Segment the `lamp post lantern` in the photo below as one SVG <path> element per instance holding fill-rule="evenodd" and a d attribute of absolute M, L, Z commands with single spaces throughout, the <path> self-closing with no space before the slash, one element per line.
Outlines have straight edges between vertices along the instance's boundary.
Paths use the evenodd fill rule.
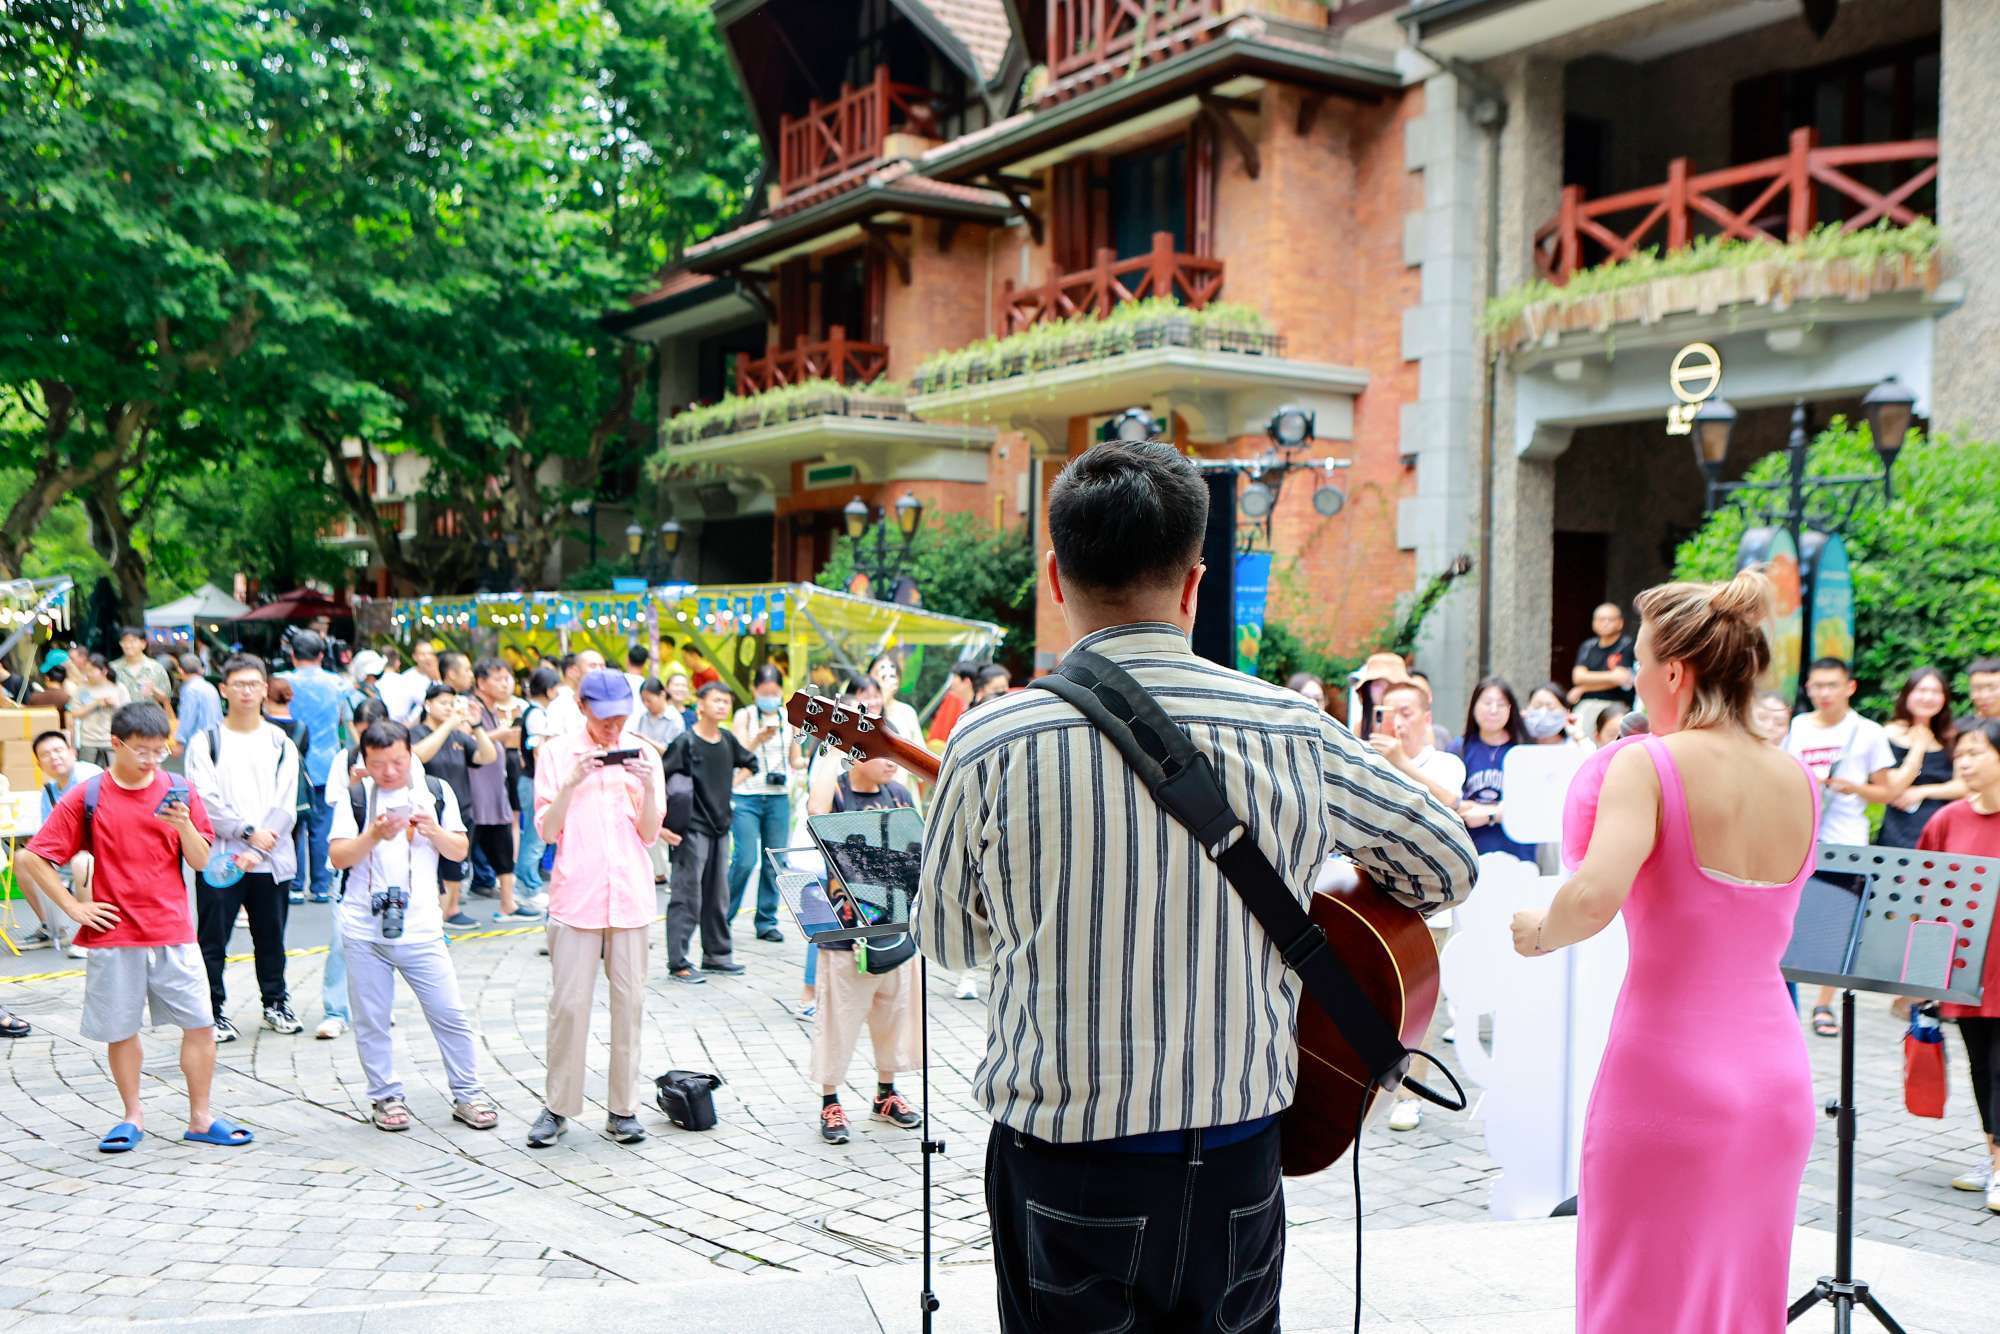
<path fill-rule="evenodd" d="M 855 568 L 868 577 L 870 590 L 890 588 L 901 573 L 923 521 L 925 505 L 913 492 L 907 491 L 893 505 L 894 524 L 901 537 L 900 545 L 891 548 L 888 531 L 891 512 L 883 509 L 873 509 L 857 495 L 842 510 L 845 532 L 853 546 Z M 872 554 L 862 541 L 872 522 L 875 528 Z"/>

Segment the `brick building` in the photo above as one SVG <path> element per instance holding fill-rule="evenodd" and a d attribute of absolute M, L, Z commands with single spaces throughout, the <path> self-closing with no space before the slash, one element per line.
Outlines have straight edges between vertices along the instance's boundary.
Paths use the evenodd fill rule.
<path fill-rule="evenodd" d="M 690 533 L 682 574 L 702 578 L 809 578 L 830 551 L 851 499 L 890 508 L 900 496 L 1038 532 L 1047 484 L 1109 421 L 1136 407 L 1201 459 L 1256 458 L 1269 448 L 1264 424 L 1285 404 L 1316 414 L 1306 458 L 1348 465 L 1283 487 L 1267 532 L 1274 558 L 1270 618 L 1333 650 L 1357 648 L 1425 578 L 1470 553 L 1476 568 L 1428 620 L 1419 651 L 1448 717 L 1481 672 L 1562 677 L 1595 600 L 1625 600 L 1669 570 L 1674 542 L 1701 521 L 1702 488 L 1685 439 L 1665 433 L 1668 362 L 1690 340 L 1719 349 L 1725 394 L 1741 411 L 1729 476 L 1782 443 L 1794 398 L 1822 422 L 1891 373 L 1916 392 L 1918 416 L 1963 429 L 2000 429 L 2000 378 L 1979 372 L 2000 298 L 1975 262 L 1997 215 L 1983 206 L 2000 149 L 1986 56 L 2000 49 L 2000 4 L 1972 0 L 722 0 L 714 8 L 771 162 L 765 196 L 740 225 L 697 246 L 617 323 L 659 349 L 663 479 L 654 500 Z M 1790 238 L 1815 225 L 1922 227 L 1939 218 L 1935 254 L 1733 267 L 1722 279 L 1667 281 L 1567 308 L 1543 304 L 1483 322 L 1490 303 L 1539 279 L 1558 284 L 1634 249 L 1679 249 L 1708 236 Z M 1066 644 L 1045 593 L 1036 648 L 1045 666 Z M 1188 310 L 1129 318 L 1133 301 L 1169 293 Z M 1057 322 L 1122 309 L 1128 317 L 1080 335 Z M 1330 482 L 1346 504 L 1323 518 L 1311 493 Z"/>
<path fill-rule="evenodd" d="M 912 493 L 934 514 L 965 510 L 997 525 L 1040 527 L 1043 495 L 1064 461 L 1090 444 L 1107 421 L 1136 407 L 1200 458 L 1254 457 L 1271 447 L 1265 424 L 1284 405 L 1314 413 L 1315 436 L 1297 458 L 1342 460 L 1343 509 L 1326 519 L 1312 505 L 1324 471 L 1281 486 L 1268 531 L 1274 557 L 1271 617 L 1330 647 L 1348 648 L 1376 632 L 1423 568 L 1457 553 L 1419 540 L 1407 518 L 1428 464 L 1401 429 L 1421 371 L 1401 350 L 1402 322 L 1424 279 L 1405 251 L 1409 219 L 1424 207 L 1423 181 L 1405 169 L 1405 140 L 1424 94 L 1404 78 L 1387 5 L 1286 0 L 1055 0 L 719 0 L 715 12 L 772 163 L 756 215 L 698 246 L 619 322 L 658 348 L 661 369 L 663 501 L 688 532 L 687 576 L 809 578 L 828 554 L 852 498 L 883 508 Z M 1067 339 L 1060 320 L 1171 294 L 1184 307 Z M 1059 616 L 1045 595 L 1037 625 L 1041 663 L 1065 647 Z M 730 395 L 727 409 L 684 412 Z"/>

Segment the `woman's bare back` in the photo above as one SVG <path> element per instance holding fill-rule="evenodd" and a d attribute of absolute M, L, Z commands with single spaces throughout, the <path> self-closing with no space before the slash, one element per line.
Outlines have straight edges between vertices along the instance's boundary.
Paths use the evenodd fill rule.
<path fill-rule="evenodd" d="M 1742 735 L 1704 729 L 1667 735 L 1663 738 L 1684 786 L 1695 858 L 1704 869 L 1743 880 L 1787 884 L 1798 874 L 1816 833 L 1810 775 L 1791 757 L 1776 747 Z"/>

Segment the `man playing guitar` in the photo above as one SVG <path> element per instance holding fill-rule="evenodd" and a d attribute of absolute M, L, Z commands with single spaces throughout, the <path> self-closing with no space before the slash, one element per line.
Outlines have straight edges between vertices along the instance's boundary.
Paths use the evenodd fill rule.
<path fill-rule="evenodd" d="M 1031 688 L 971 710 L 949 739 L 928 825 L 914 932 L 925 955 L 951 973 L 992 959 L 989 1036 L 974 1088 L 994 1119 L 985 1168 L 1003 1330 L 1124 1329 L 1277 1330 L 1284 1224 L 1277 1118 L 1294 1096 L 1300 982 L 1192 833 L 1157 805 L 1113 744 L 1065 699 Z M 1069 464 L 1050 491 L 1048 577 L 1074 642 L 1131 673 L 1212 763 L 1238 819 L 1302 904 L 1328 855 L 1350 859 L 1395 900 L 1429 913 L 1465 898 L 1476 874 L 1474 853 L 1458 817 L 1305 699 L 1194 656 L 1190 647 L 1208 502 L 1199 471 L 1169 444 L 1099 444 Z"/>

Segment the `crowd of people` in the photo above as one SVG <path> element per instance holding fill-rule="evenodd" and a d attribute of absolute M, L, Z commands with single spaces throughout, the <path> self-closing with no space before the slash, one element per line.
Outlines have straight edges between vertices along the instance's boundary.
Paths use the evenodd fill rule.
<path fill-rule="evenodd" d="M 0 679 L 7 703 L 57 709 L 61 724 L 35 737 L 42 823 L 16 868 L 40 923 L 25 940 L 85 961 L 89 1035 L 111 1044 L 115 1076 L 136 1047 L 141 1005 L 186 1029 L 189 1060 L 199 1067 L 199 1029 L 224 1044 L 240 1040 L 225 984 L 227 946 L 239 924 L 249 929 L 262 1028 L 286 1036 L 305 1029 L 288 980 L 288 927 L 296 904 L 332 905 L 316 1038 L 354 1036 L 377 1128 L 406 1130 L 413 1117 L 392 1065 L 388 1027 L 396 977 L 414 994 L 444 1060 L 455 1119 L 484 1130 L 499 1120 L 484 1092 L 446 938 L 471 931 L 543 927 L 551 967 L 546 1108 L 526 1133 L 530 1146 L 553 1144 L 580 1112 L 593 981 L 602 971 L 611 994 L 609 1137 L 640 1139 L 638 1049 L 650 934 L 664 890 L 668 979 L 688 986 L 740 975 L 732 925 L 756 881 L 749 929 L 769 943 L 785 940 L 771 862 L 807 841 L 798 822 L 812 814 L 918 803 L 892 762 L 809 756 L 782 710 L 785 677 L 774 663 L 758 667 L 744 703 L 710 670 L 699 676 L 635 643 L 615 667 L 592 648 L 521 663 L 469 656 L 427 641 L 362 649 L 331 669 L 340 647 L 323 624 L 285 634 L 283 671 L 252 653 L 151 655 L 144 631 L 127 629 L 110 661 L 74 643 L 50 649 L 33 676 Z M 865 1025 L 876 1043 L 875 1118 L 908 1129 L 921 1120 L 893 1081 L 915 1065 L 919 1004 L 910 951 L 874 950 L 856 967 L 852 945 L 807 946 L 798 1018 L 813 1026 L 811 1070 L 823 1100 L 815 1124 L 828 1143 L 846 1143 L 849 1128 L 837 1094 Z M 893 653 L 834 689 L 901 737 L 926 740 Z M 1010 688 L 1003 666 L 971 662 L 956 666 L 928 735 L 940 744 L 968 709 Z M 118 1075 L 127 1117 L 100 1147 L 128 1150 L 144 1133 L 135 1091 Z M 247 1143 L 252 1133 L 218 1119 L 217 1143 Z M 198 1097 L 188 1129 L 206 1136 L 210 1117 Z M 0 1011 L 0 1035 L 27 1034 L 26 1022 Z M 976 1000 L 978 977 L 967 970 L 957 994 Z"/>

